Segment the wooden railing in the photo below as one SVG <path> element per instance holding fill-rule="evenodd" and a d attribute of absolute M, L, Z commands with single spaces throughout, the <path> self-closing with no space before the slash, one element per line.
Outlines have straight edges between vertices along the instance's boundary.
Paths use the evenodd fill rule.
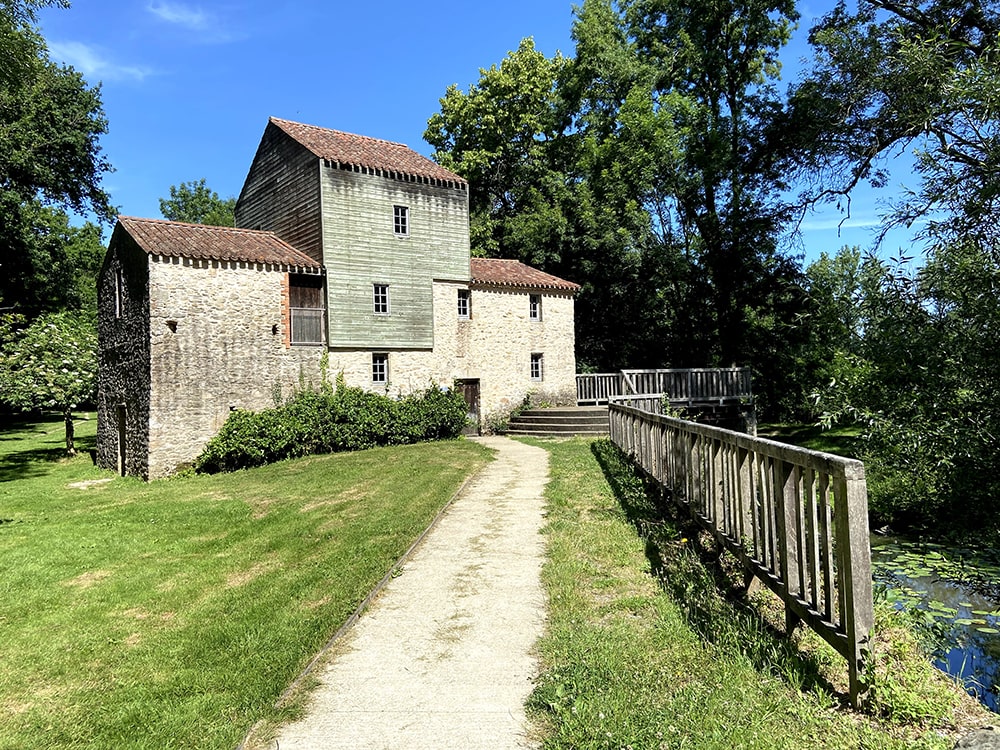
<path fill-rule="evenodd" d="M 619 396 L 651 394 L 663 394 L 667 396 L 671 404 L 677 406 L 734 402 L 752 399 L 750 368 L 691 368 L 682 369 L 623 370 L 617 373 L 577 374 L 577 400 L 579 404 L 603 404 Z"/>
<path fill-rule="evenodd" d="M 868 652 L 873 613 L 866 480 L 861 462 L 644 411 L 621 400 L 609 404 L 610 439 L 635 462 L 742 563 L 750 581 L 754 575 L 784 601 L 787 633 L 801 620 L 811 627 L 849 661 L 850 698 L 856 706 L 864 689 L 864 660 Z"/>

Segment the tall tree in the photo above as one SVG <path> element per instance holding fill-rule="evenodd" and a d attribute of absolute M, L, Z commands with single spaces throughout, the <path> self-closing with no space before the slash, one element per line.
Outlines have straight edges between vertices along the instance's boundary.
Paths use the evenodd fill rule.
<path fill-rule="evenodd" d="M 474 245 L 482 252 L 512 255 L 583 283 L 576 336 L 583 363 L 603 369 L 631 366 L 689 366 L 750 362 L 769 375 L 786 372 L 772 346 L 774 335 L 787 333 L 804 297 L 798 264 L 777 251 L 777 239 L 787 212 L 776 198 L 784 184 L 778 165 L 780 139 L 762 139 L 782 107 L 770 82 L 777 73 L 776 52 L 786 42 L 796 15 L 791 1 L 694 3 L 671 0 L 584 0 L 573 28 L 576 57 L 547 60 L 526 41 L 499 66 L 481 71 L 480 82 L 465 94 L 452 86 L 424 136 L 437 148 L 436 158 L 471 180 Z"/>
<path fill-rule="evenodd" d="M 944 524 L 972 529 L 995 528 L 1000 487 L 991 468 L 1000 460 L 1000 419 L 994 406 L 1000 394 L 1000 369 L 996 355 L 995 332 L 1000 321 L 1000 140 L 997 61 L 1000 54 L 1000 8 L 996 2 L 863 0 L 853 12 L 842 2 L 811 34 L 820 52 L 816 70 L 796 91 L 789 112 L 804 111 L 806 101 L 820 102 L 830 125 L 806 166 L 820 176 L 813 199 L 848 194 L 861 179 L 879 182 L 879 166 L 888 153 L 908 148 L 915 156 L 917 183 L 885 220 L 922 227 L 924 263 L 868 261 L 864 280 L 863 345 L 851 373 L 822 394 L 828 420 L 845 415 L 866 425 L 866 457 L 873 469 L 872 508 L 884 520 L 940 530 Z"/>
<path fill-rule="evenodd" d="M 747 350 L 747 311 L 753 310 L 760 291 L 754 281 L 768 274 L 785 217 L 783 206 L 774 199 L 783 182 L 771 144 L 761 138 L 781 104 L 772 82 L 778 73 L 777 54 L 788 39 L 797 15 L 792 0 L 713 0 L 705 3 L 686 0 L 630 0 L 622 3 L 624 23 L 644 72 L 621 106 L 619 119 L 628 125 L 620 137 L 624 151 L 633 154 L 643 141 L 659 145 L 645 151 L 655 157 L 649 188 L 665 221 L 678 233 L 683 245 L 704 271 L 717 332 L 715 358 L 725 364 L 745 361 L 755 353 Z"/>
<path fill-rule="evenodd" d="M 108 196 L 101 187 L 101 177 L 111 169 L 102 154 L 99 139 L 107 128 L 98 89 L 88 87 L 80 75 L 70 68 L 55 65 L 48 58 L 44 43 L 30 25 L 35 7 L 58 3 L 35 2 L 5 5 L 0 17 L 0 38 L 6 50 L 14 55 L 7 75 L 0 75 L 0 217 L 0 306 L 16 307 L 32 316 L 41 310 L 39 299 L 25 296 L 25 290 L 38 289 L 38 279 L 47 276 L 53 252 L 62 264 L 67 250 L 50 245 L 44 250 L 38 248 L 50 239 L 53 216 L 48 209 L 81 213 L 90 212 L 100 221 L 109 220 L 113 212 Z"/>
<path fill-rule="evenodd" d="M 642 310 L 639 272 L 643 259 L 638 249 L 648 220 L 643 212 L 625 199 L 610 200 L 610 192 L 595 192 L 583 141 L 567 130 L 567 115 L 559 89 L 568 62 L 558 54 L 550 60 L 536 50 L 531 39 L 526 39 L 498 65 L 480 71 L 480 79 L 465 92 L 452 85 L 441 100 L 441 110 L 430 118 L 425 138 L 435 149 L 435 159 L 470 180 L 470 205 L 473 252 L 482 255 L 514 257 L 580 283 L 583 287 L 577 307 L 577 356 L 584 368 L 620 367 L 640 350 L 634 339 L 622 335 L 626 310 Z"/>
<path fill-rule="evenodd" d="M 781 124 L 782 100 L 774 85 L 779 69 L 777 59 L 797 18 L 793 1 L 723 0 L 696 3 L 685 0 L 585 0 L 573 30 L 578 49 L 563 90 L 575 109 L 575 122 L 593 158 L 593 180 L 643 207 L 649 219 L 646 256 L 658 258 L 669 273 L 658 275 L 657 299 L 681 312 L 656 332 L 671 344 L 664 349 L 660 366 L 752 364 L 763 387 L 762 402 L 773 406 L 795 373 L 794 364 L 805 339 L 796 324 L 805 306 L 804 281 L 798 260 L 779 251 L 779 239 L 790 214 L 780 197 L 786 184 L 781 164 L 785 158 L 782 138 L 767 136 Z M 777 336 L 791 340 L 786 348 L 773 346 Z"/>
<path fill-rule="evenodd" d="M 159 201 L 161 213 L 166 219 L 184 222 L 218 226 L 232 227 L 235 223 L 234 215 L 236 202 L 235 196 L 223 199 L 217 193 L 206 186 L 206 180 L 203 178 L 197 181 L 183 182 L 178 186 L 169 186 L 170 197 Z"/>

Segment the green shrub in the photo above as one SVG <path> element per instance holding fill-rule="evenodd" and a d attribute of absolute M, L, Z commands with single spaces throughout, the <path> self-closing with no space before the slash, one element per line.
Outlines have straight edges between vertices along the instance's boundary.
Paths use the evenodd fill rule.
<path fill-rule="evenodd" d="M 397 399 L 347 386 L 340 380 L 335 388 L 326 387 L 319 391 L 302 390 L 284 404 L 260 412 L 238 411 L 232 413 L 220 431 L 207 445 L 195 463 L 195 470 L 205 473 L 238 470 L 303 455 L 360 450 L 377 446 L 413 443 L 425 440 L 449 439 L 458 436 L 466 423 L 466 404 L 461 394 L 455 390 L 431 386 L 426 391 Z"/>

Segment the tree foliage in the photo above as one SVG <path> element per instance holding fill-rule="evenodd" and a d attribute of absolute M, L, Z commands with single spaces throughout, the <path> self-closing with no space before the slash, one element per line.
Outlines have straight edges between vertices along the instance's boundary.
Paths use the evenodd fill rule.
<path fill-rule="evenodd" d="M 98 88 L 89 88 L 77 71 L 51 63 L 43 41 L 31 26 L 35 10 L 44 5 L 64 5 L 59 1 L 5 4 L 0 12 L 0 44 L 5 55 L 4 74 L 0 74 L 0 217 L 0 306 L 15 307 L 30 316 L 73 303 L 60 294 L 67 277 L 86 272 L 86 268 L 67 269 L 73 262 L 73 250 L 58 241 L 66 212 L 91 213 L 102 223 L 114 214 L 109 199 L 99 183 L 110 167 L 102 154 L 99 139 L 107 129 Z"/>
<path fill-rule="evenodd" d="M 224 199 L 206 186 L 206 180 L 203 178 L 197 181 L 183 182 L 178 186 L 170 186 L 169 191 L 170 197 L 159 199 L 161 214 L 167 219 L 177 221 L 217 226 L 235 226 L 234 216 L 236 201 L 235 197 Z"/>
<path fill-rule="evenodd" d="M 31 60 L 37 57 L 40 49 L 40 38 L 31 32 L 36 19 L 37 10 L 43 7 L 68 7 L 68 0 L 26 0 L 19 2 L 11 1 L 0 4 L 0 60 L 4 60 L 4 65 L 0 67 L 0 86 L 14 84 L 29 73 Z"/>
<path fill-rule="evenodd" d="M 94 321 L 79 313 L 61 312 L 41 316 L 27 327 L 18 331 L 7 330 L 0 352 L 0 393 L 4 402 L 20 410 L 57 409 L 65 418 L 67 452 L 74 453 L 72 412 L 79 405 L 93 400 L 96 394 L 97 370 L 97 339 Z M 7 318 L 7 325 L 18 322 Z"/>
<path fill-rule="evenodd" d="M 527 39 L 499 65 L 480 71 L 480 80 L 465 93 L 450 86 L 425 135 L 440 162 L 470 179 L 475 251 L 517 258 L 579 282 L 577 353 L 583 366 L 594 369 L 752 364 L 777 391 L 785 379 L 787 356 L 771 347 L 774 335 L 793 335 L 791 322 L 804 302 L 801 269 L 778 250 L 778 237 L 787 215 L 775 187 L 781 176 L 774 144 L 760 138 L 780 108 L 769 81 L 777 73 L 776 52 L 787 40 L 795 15 L 792 3 L 635 1 L 585 0 L 573 28 L 577 56 L 544 58 Z"/>
<path fill-rule="evenodd" d="M 96 313 L 96 281 L 105 252 L 101 228 L 92 222 L 86 222 L 81 226 L 73 226 L 67 213 L 61 209 L 45 206 L 38 201 L 30 201 L 19 206 L 20 222 L 15 233 L 12 228 L 7 234 L 9 262 L 4 264 L 4 269 L 16 277 L 7 284 L 18 287 L 9 299 L 16 304 L 16 308 L 30 315 L 63 310 L 85 310 Z"/>
<path fill-rule="evenodd" d="M 809 403 L 829 421 L 846 418 L 865 424 L 874 510 L 882 519 L 921 525 L 964 507 L 967 526 L 980 524 L 999 508 L 1000 486 L 989 467 L 1000 461 L 1000 417 L 995 417 L 1000 375 L 994 337 L 1000 318 L 1000 136 L 1000 8 L 995 0 L 840 0 L 809 32 L 814 62 L 786 92 L 777 89 L 780 56 L 799 15 L 792 0 L 586 0 L 574 10 L 575 56 L 544 58 L 528 40 L 465 93 L 451 86 L 426 131 L 440 161 L 470 179 L 476 252 L 513 256 L 579 282 L 577 352 L 584 367 L 753 365 L 764 418 L 800 416 Z M 785 250 L 797 218 L 817 204 L 834 201 L 850 216 L 852 195 L 861 183 L 885 187 L 891 158 L 904 151 L 913 155 L 915 183 L 889 207 L 882 231 L 897 225 L 919 228 L 923 256 L 908 250 L 891 262 L 855 248 L 820 257 L 807 268 Z"/>
<path fill-rule="evenodd" d="M 840 377 L 819 394 L 826 421 L 849 419 L 865 425 L 873 511 L 884 521 L 929 529 L 996 529 L 995 515 L 1000 508 L 1000 483 L 993 468 L 1000 459 L 1000 418 L 995 407 L 1000 390 L 1000 361 L 996 356 L 996 332 L 1000 319 L 1000 203 L 997 55 L 1000 51 L 1000 15 L 995 3 L 941 1 L 921 2 L 864 1 L 853 14 L 841 3 L 813 32 L 822 54 L 815 92 L 846 97 L 832 108 L 845 114 L 840 122 L 841 145 L 818 151 L 819 163 L 838 174 L 824 177 L 828 194 L 846 194 L 860 179 L 879 181 L 878 164 L 890 148 L 907 148 L 915 155 L 917 184 L 897 202 L 885 223 L 923 226 L 919 235 L 924 242 L 922 263 L 913 263 L 912 252 L 889 262 L 872 256 L 861 266 L 860 346 L 841 346 Z"/>

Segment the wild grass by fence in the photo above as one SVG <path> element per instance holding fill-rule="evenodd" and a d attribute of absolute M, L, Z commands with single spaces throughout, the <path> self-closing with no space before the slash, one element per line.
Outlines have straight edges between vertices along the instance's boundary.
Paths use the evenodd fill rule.
<path fill-rule="evenodd" d="M 859 462 L 641 410 L 620 401 L 609 406 L 611 440 L 629 455 L 679 504 L 683 506 L 728 550 L 740 560 L 749 577 L 756 578 L 781 597 L 786 608 L 786 630 L 802 621 L 818 633 L 848 661 L 852 702 L 857 704 L 865 690 L 864 669 L 873 619 L 871 571 L 868 537 L 867 496 L 863 465 Z"/>

